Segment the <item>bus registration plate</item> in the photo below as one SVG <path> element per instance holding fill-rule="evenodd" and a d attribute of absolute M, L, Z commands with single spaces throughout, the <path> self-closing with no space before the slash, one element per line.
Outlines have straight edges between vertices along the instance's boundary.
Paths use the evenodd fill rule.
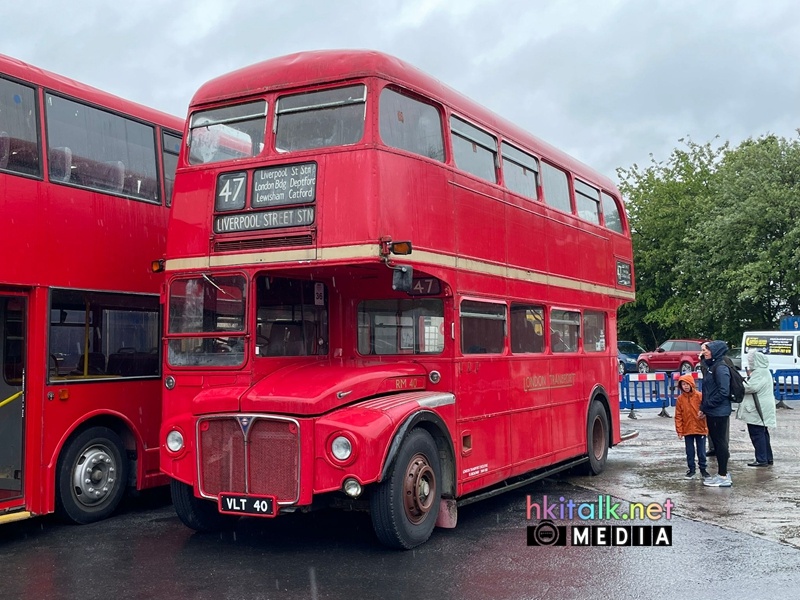
<path fill-rule="evenodd" d="M 276 516 L 275 508 L 276 504 L 276 500 L 275 496 L 260 496 L 220 493 L 218 499 L 219 512 L 230 514 L 251 515 L 272 517 Z"/>

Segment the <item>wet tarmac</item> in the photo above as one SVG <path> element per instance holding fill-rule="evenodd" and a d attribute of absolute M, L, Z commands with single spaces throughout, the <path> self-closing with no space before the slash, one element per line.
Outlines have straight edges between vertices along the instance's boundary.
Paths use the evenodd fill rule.
<path fill-rule="evenodd" d="M 730 452 L 729 471 L 734 482 L 731 488 L 704 487 L 700 478 L 686 481 L 683 477 L 687 469 L 683 440 L 678 439 L 674 427 L 673 408 L 665 409 L 670 417 L 659 416 L 661 409 L 634 410 L 637 420 L 626 419 L 629 412 L 623 412 L 622 429 L 635 429 L 640 432 L 638 437 L 613 448 L 609 455 L 608 469 L 599 477 L 573 477 L 572 483 L 630 501 L 663 501 L 669 497 L 675 505 L 675 513 L 679 516 L 720 526 L 800 548 L 800 516 L 797 511 L 800 506 L 800 401 L 786 402 L 795 409 L 778 409 L 777 414 L 777 428 L 770 430 L 771 443 L 775 457 L 773 467 L 757 468 L 746 466 L 755 459 L 745 423 L 732 417 L 730 423 Z M 716 458 L 708 457 L 708 470 L 712 475 L 716 473 Z"/>
<path fill-rule="evenodd" d="M 457 529 L 435 531 L 429 542 L 410 552 L 388 550 L 378 545 L 367 514 L 329 511 L 269 519 L 241 519 L 235 531 L 220 535 L 197 535 L 181 524 L 163 492 L 147 494 L 104 522 L 79 527 L 59 525 L 50 516 L 0 527 L 0 599 L 5 600 L 53 600 L 162 599 L 179 600 L 322 599 L 507 600 L 526 599 L 676 599 L 702 597 L 738 600 L 793 598 L 800 587 L 800 543 L 793 513 L 800 498 L 798 472 L 800 411 L 778 411 L 779 426 L 774 436 L 775 466 L 771 469 L 747 468 L 752 453 L 744 426 L 734 421 L 731 428 L 733 488 L 705 488 L 699 479 L 686 482 L 683 443 L 675 436 L 672 418 L 658 417 L 658 409 L 639 411 L 637 421 L 623 419 L 623 427 L 638 427 L 641 436 L 610 450 L 607 472 L 598 477 L 563 476 L 461 508 Z M 618 499 L 623 510 L 632 502 L 674 503 L 672 519 L 657 522 L 672 525 L 672 547 L 560 547 L 527 545 L 527 503 L 562 497 L 578 502 L 591 502 L 606 494 Z"/>

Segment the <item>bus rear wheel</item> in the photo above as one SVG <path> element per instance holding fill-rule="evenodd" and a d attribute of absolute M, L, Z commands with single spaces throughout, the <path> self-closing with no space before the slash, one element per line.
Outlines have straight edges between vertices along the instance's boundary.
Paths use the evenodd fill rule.
<path fill-rule="evenodd" d="M 400 549 L 411 549 L 427 541 L 433 530 L 439 512 L 441 471 L 437 447 L 431 435 L 423 429 L 414 429 L 401 447 L 386 479 L 377 485 L 370 497 L 370 511 L 374 530 L 380 542 L 389 547 Z"/>
<path fill-rule="evenodd" d="M 56 512 L 62 520 L 79 524 L 86 524 L 101 520 L 111 515 L 118 506 L 124 494 L 127 482 L 128 464 L 122 440 L 113 430 L 105 427 L 92 427 L 79 434 L 67 443 L 59 458 L 56 505 Z"/>
<path fill-rule="evenodd" d="M 587 471 L 591 475 L 598 475 L 603 471 L 606 463 L 609 446 L 609 423 L 608 416 L 602 403 L 598 401 L 593 401 L 590 407 L 587 423 L 587 446 L 589 462 Z"/>
<path fill-rule="evenodd" d="M 176 513 L 183 524 L 190 528 L 202 533 L 212 533 L 234 528 L 238 517 L 220 513 L 217 509 L 217 505 L 212 501 L 195 497 L 192 486 L 173 479 L 171 483 L 171 494 Z"/>

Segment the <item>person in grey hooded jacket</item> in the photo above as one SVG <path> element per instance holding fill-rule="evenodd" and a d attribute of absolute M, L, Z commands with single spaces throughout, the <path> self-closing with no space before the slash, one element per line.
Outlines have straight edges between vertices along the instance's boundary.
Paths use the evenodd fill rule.
<path fill-rule="evenodd" d="M 755 452 L 755 461 L 747 464 L 753 467 L 766 467 L 773 464 L 773 456 L 770 441 L 769 427 L 776 427 L 776 404 L 774 396 L 772 375 L 769 369 L 769 357 L 762 353 L 752 349 L 747 356 L 747 361 L 749 376 L 745 384 L 745 395 L 737 410 L 736 418 L 747 423 L 748 430 Z"/>
<path fill-rule="evenodd" d="M 728 469 L 729 450 L 726 435 L 729 418 L 732 411 L 730 399 L 730 382 L 731 376 L 729 368 L 723 359 L 727 353 L 728 347 L 724 341 L 715 340 L 702 345 L 704 360 L 708 368 L 707 373 L 703 378 L 702 393 L 699 416 L 705 416 L 716 453 L 718 468 L 718 474 L 714 477 L 704 480 L 702 485 L 718 487 L 729 487 L 733 484 Z"/>

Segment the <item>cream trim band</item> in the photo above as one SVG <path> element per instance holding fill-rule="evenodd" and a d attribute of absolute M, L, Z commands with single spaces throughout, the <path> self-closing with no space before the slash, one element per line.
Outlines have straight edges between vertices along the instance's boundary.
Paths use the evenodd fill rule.
<path fill-rule="evenodd" d="M 167 260 L 165 266 L 165 271 L 176 271 L 265 264 L 306 262 L 315 261 L 334 261 L 375 258 L 379 257 L 379 245 L 375 244 L 357 245 L 326 248 L 249 253 Z M 507 265 L 503 265 L 422 250 L 413 250 L 413 258 L 409 257 L 409 262 L 426 264 L 552 286 L 567 289 L 607 295 L 633 301 L 636 293 L 611 287 Z"/>

